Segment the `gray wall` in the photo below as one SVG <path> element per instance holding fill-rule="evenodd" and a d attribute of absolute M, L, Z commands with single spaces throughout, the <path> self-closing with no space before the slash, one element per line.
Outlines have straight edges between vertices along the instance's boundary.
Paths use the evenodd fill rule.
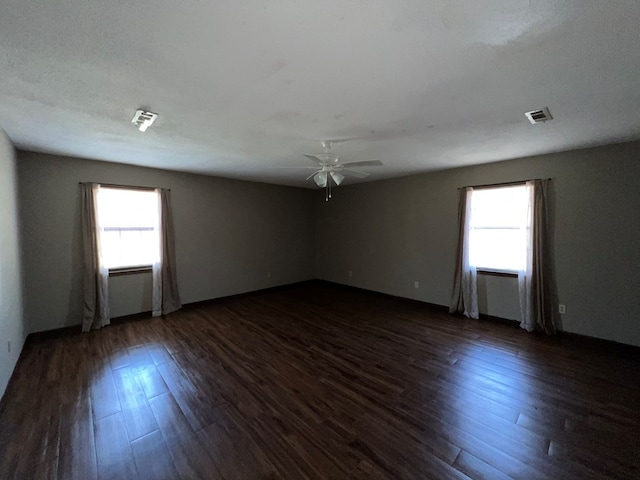
<path fill-rule="evenodd" d="M 332 202 L 325 203 L 320 192 L 24 152 L 17 153 L 22 225 L 25 310 L 30 332 L 78 324 L 80 313 L 80 237 L 78 180 L 171 187 L 176 227 L 179 286 L 185 303 L 309 279 L 315 277 L 442 305 L 449 304 L 457 231 L 457 187 L 541 177 L 553 177 L 556 200 L 556 262 L 560 301 L 568 306 L 562 322 L 565 330 L 640 346 L 636 297 L 640 286 L 640 223 L 637 218 L 640 190 L 635 183 L 640 173 L 640 143 L 628 143 L 343 187 L 335 190 Z M 480 276 L 479 297 L 481 312 L 518 320 L 520 315 L 515 280 Z M 111 279 L 112 315 L 118 316 L 150 309 L 150 275 L 138 275 Z"/>
<path fill-rule="evenodd" d="M 560 303 L 567 304 L 562 326 L 568 331 L 640 346 L 640 321 L 638 294 L 640 290 L 640 143 L 628 143 L 464 168 L 339 188 L 334 191 L 333 199 L 326 204 L 321 192 L 315 193 L 316 239 L 316 276 L 323 279 L 442 305 L 449 305 L 457 239 L 457 219 L 458 187 L 535 178 L 553 177 L 556 202 L 555 258 Z M 482 312 L 507 318 L 519 319 L 516 281 L 508 278 L 480 277 L 479 302 Z M 420 281 L 419 289 L 414 288 L 414 281 Z"/>
<path fill-rule="evenodd" d="M 176 237 L 176 255 L 179 289 L 183 303 L 205 300 L 313 278 L 313 221 L 310 215 L 312 198 L 306 190 L 93 161 L 27 152 L 18 152 L 18 173 L 22 224 L 25 291 L 25 310 L 30 332 L 34 332 L 79 324 L 81 313 L 81 243 L 78 181 L 88 181 L 171 188 Z M 150 310 L 150 276 L 145 274 L 110 278 L 112 317 Z"/>
<path fill-rule="evenodd" d="M 4 131 L 0 128 L 0 398 L 3 395 L 22 348 L 27 332 L 23 315 L 22 296 L 20 250 L 18 232 L 17 183 L 15 168 L 15 159 L 14 148 Z M 8 342 L 11 342 L 11 351 L 9 351 Z"/>

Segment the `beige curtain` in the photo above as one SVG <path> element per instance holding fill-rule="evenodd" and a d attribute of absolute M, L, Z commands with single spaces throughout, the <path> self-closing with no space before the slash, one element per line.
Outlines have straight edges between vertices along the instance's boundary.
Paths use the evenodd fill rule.
<path fill-rule="evenodd" d="M 459 207 L 458 217 L 459 221 L 459 226 L 458 243 L 454 279 L 453 291 L 451 299 L 449 312 L 462 314 L 470 318 L 479 319 L 479 314 L 477 298 L 477 272 L 475 267 L 469 264 L 469 247 L 471 210 L 470 206 L 473 189 L 468 187 L 460 190 Z"/>
<path fill-rule="evenodd" d="M 174 229 L 171 211 L 170 200 L 170 191 L 166 189 L 156 189 L 159 199 L 160 233 L 160 261 L 153 265 L 153 288 L 152 311 L 153 316 L 157 316 L 171 313 L 181 308 L 181 303 L 177 283 L 175 252 L 175 242 Z"/>
<path fill-rule="evenodd" d="M 519 273 L 520 295 L 522 314 L 522 319 L 521 327 L 529 331 L 539 330 L 549 334 L 555 334 L 559 327 L 559 318 L 557 312 L 557 293 L 555 280 L 553 246 L 551 184 L 550 180 L 535 180 L 526 183 L 532 190 L 531 226 L 530 241 L 527 263 L 527 271 Z"/>
<path fill-rule="evenodd" d="M 100 252 L 100 237 L 97 207 L 97 195 L 100 188 L 99 184 L 86 183 L 81 185 L 81 205 L 83 248 L 83 304 L 82 331 L 87 332 L 93 329 L 97 329 L 110 324 L 108 285 L 108 269 L 103 265 Z"/>

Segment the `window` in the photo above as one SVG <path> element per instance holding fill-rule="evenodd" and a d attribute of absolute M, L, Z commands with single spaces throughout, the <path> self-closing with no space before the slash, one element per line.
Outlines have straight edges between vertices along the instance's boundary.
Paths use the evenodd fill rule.
<path fill-rule="evenodd" d="M 98 222 L 100 230 L 101 253 L 105 266 L 110 270 L 150 266 L 159 261 L 160 252 L 159 225 L 159 194 L 155 191 L 150 191 L 102 187 L 98 191 L 97 201 L 98 205 Z"/>
<path fill-rule="evenodd" d="M 525 185 L 503 187 L 475 189 L 471 191 L 470 205 L 471 209 L 469 223 L 469 264 L 480 270 L 504 272 L 516 272 L 525 268 L 527 251 L 527 241 L 529 229 L 529 188 Z"/>

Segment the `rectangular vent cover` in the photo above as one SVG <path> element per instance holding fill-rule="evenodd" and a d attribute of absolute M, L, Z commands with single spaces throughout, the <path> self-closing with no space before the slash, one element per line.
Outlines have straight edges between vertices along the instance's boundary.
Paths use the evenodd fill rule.
<path fill-rule="evenodd" d="M 138 127 L 139 130 L 143 132 L 150 126 L 151 126 L 158 116 L 158 114 L 147 111 L 137 110 L 132 119 L 131 122 Z"/>
<path fill-rule="evenodd" d="M 547 107 L 537 110 L 526 112 L 525 115 L 532 124 L 543 123 L 553 119 Z"/>

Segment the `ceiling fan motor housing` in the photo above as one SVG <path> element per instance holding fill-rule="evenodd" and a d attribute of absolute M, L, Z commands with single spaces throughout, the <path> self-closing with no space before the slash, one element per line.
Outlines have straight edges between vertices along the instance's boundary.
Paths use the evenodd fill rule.
<path fill-rule="evenodd" d="M 315 156 L 324 164 L 327 165 L 333 165 L 338 163 L 339 159 L 339 158 L 336 154 L 330 153 L 322 153 Z"/>

